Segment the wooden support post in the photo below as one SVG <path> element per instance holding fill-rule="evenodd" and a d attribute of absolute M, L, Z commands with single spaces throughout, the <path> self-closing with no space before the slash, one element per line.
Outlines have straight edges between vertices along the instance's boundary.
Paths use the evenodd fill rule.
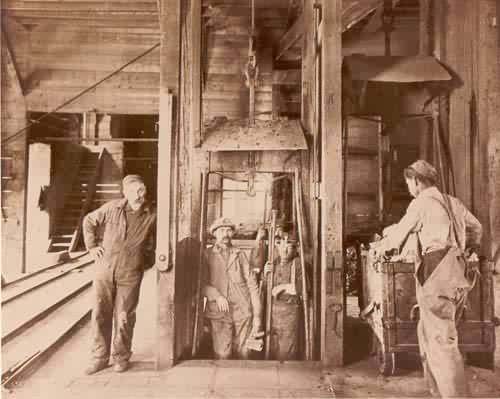
<path fill-rule="evenodd" d="M 318 161 L 314 155 L 315 118 L 317 117 L 315 106 L 315 89 L 316 57 L 314 4 L 314 0 L 305 0 L 303 6 L 304 30 L 302 49 L 301 97 L 301 120 L 309 143 L 314 144 L 309 148 L 307 162 L 303 162 L 302 167 L 302 178 L 306 190 L 303 194 L 310 198 L 308 212 L 311 216 L 308 220 L 312 238 L 312 254 L 311 295 L 312 301 L 311 342 L 312 340 L 311 357 L 312 359 L 316 358 L 318 346 L 317 344 L 319 337 L 317 337 L 319 315 L 318 310 L 318 298 L 319 278 L 318 267 L 319 261 L 318 257 L 319 253 L 317 236 L 319 235 L 319 217 L 316 217 L 316 209 L 318 204 L 313 200 L 315 198 L 314 185 L 318 181 L 316 173 L 317 169 L 316 164 Z M 306 173 L 309 178 L 306 180 Z M 307 180 L 310 184 L 305 184 Z"/>
<path fill-rule="evenodd" d="M 189 241 L 185 253 L 186 257 L 185 262 L 190 262 L 189 272 L 200 274 L 201 258 L 205 244 L 203 240 L 205 226 L 203 221 L 206 217 L 206 190 L 203 186 L 208 184 L 207 168 L 198 161 L 202 152 L 200 147 L 203 140 L 202 123 L 202 92 L 201 88 L 202 78 L 202 8 L 201 1 L 190 1 L 189 17 L 190 25 L 190 35 L 188 43 L 184 43 L 184 47 L 191 46 L 189 50 L 189 57 L 184 56 L 183 65 L 185 65 L 185 71 L 190 68 L 190 98 L 184 101 L 185 109 L 182 114 L 189 113 L 189 140 L 186 140 L 187 146 L 186 152 L 189 158 L 185 160 L 184 169 L 184 181 L 180 188 L 182 192 L 182 200 L 188 209 L 182 215 L 183 223 L 188 223 L 190 227 L 189 235 L 194 239 Z M 191 324 L 195 332 L 192 338 L 188 337 L 190 341 L 186 345 L 192 344 L 191 355 L 195 355 L 198 349 L 202 319 L 200 305 L 200 293 L 201 288 L 197 286 L 197 292 L 189 293 L 185 296 L 196 295 L 193 315 L 186 315 L 189 322 L 185 324 L 185 328 L 191 332 Z"/>
<path fill-rule="evenodd" d="M 27 184 L 27 163 L 28 152 L 27 133 L 23 133 L 7 142 L 2 142 L 1 148 L 2 166 L 2 177 L 12 177 L 2 180 L 2 194 L 1 198 L 2 214 L 2 232 L 1 243 L 2 247 L 1 262 L 4 272 L 15 274 L 26 272 L 26 244 Z M 1 117 L 1 136 L 3 141 L 17 133 L 27 125 L 27 107 L 21 80 L 15 65 L 13 55 L 9 50 L 5 32 L 1 28 L 1 66 L 2 70 Z"/>
<path fill-rule="evenodd" d="M 88 139 L 93 139 L 97 138 L 97 116 L 96 112 L 92 111 L 88 111 L 90 112 L 85 112 L 83 115 L 83 138 Z"/>
<path fill-rule="evenodd" d="M 434 25 L 433 20 L 432 6 L 433 4 L 432 0 L 420 0 L 420 16 L 419 39 L 419 55 L 431 55 L 433 46 L 433 34 L 432 30 Z M 430 150 L 431 140 L 431 134 L 435 134 L 431 129 L 430 123 L 428 123 L 428 129 L 421 132 L 419 143 L 419 158 L 424 159 L 432 163 Z M 433 110 L 438 113 L 439 103 L 439 99 L 433 100 Z"/>
<path fill-rule="evenodd" d="M 476 3 L 476 28 L 475 49 L 473 59 L 475 63 L 475 90 L 477 94 L 476 143 L 474 154 L 474 173 L 475 189 L 473 195 L 476 215 L 483 224 L 484 231 L 483 240 L 483 254 L 498 263 L 496 269 L 500 271 L 500 147 L 500 117 L 499 113 L 500 105 L 500 40 L 498 24 L 498 13 L 500 13 L 500 5 L 498 1 L 492 0 L 481 0 Z M 489 207 L 482 206 L 489 203 Z"/>
<path fill-rule="evenodd" d="M 433 27 L 432 0 L 420 0 L 420 11 L 419 44 L 419 53 L 422 55 L 430 55 L 432 52 L 433 33 L 432 31 Z"/>
<path fill-rule="evenodd" d="M 175 101 L 178 97 L 179 91 L 180 35 L 180 0 L 159 0 L 160 10 L 160 99 L 158 145 L 158 189 L 157 202 L 162 205 L 158 208 L 157 233 L 156 264 L 158 270 L 157 277 L 157 318 L 156 369 L 164 369 L 173 365 L 175 360 L 175 308 L 174 304 L 175 292 L 175 262 L 176 228 L 175 223 L 176 205 L 174 200 L 176 187 L 175 171 L 177 148 L 176 138 L 178 127 L 178 119 Z"/>
<path fill-rule="evenodd" d="M 496 54 L 497 62 L 493 62 L 496 72 L 489 77 L 497 81 L 490 86 L 493 92 L 488 103 L 490 128 L 488 144 L 488 157 L 489 161 L 488 170 L 488 193 L 490 213 L 491 248 L 490 249 L 491 256 L 495 264 L 495 270 L 500 271 L 500 184 L 497 184 L 500 180 L 500 114 L 498 110 L 500 107 L 500 79 L 497 78 L 500 74 L 500 49 L 498 45 L 500 38 L 498 38 Z M 496 1 L 496 15 L 489 16 L 491 19 L 496 17 L 496 30 L 498 35 L 500 19 L 500 5 Z M 490 23 L 493 29 L 494 25 L 492 19 Z"/>
<path fill-rule="evenodd" d="M 322 0 L 323 30 L 322 40 L 321 115 L 321 160 L 322 164 L 321 177 L 321 206 L 322 212 L 321 225 L 322 237 L 321 260 L 322 273 L 321 320 L 321 358 L 324 364 L 336 366 L 341 366 L 343 362 L 344 293 L 343 262 L 343 170 L 342 147 L 342 124 L 341 105 L 342 83 L 341 69 L 342 65 L 342 0 Z"/>
<path fill-rule="evenodd" d="M 202 133 L 202 94 L 201 90 L 202 70 L 202 34 L 201 1 L 190 1 L 191 38 L 190 42 L 191 48 L 191 55 L 189 62 L 191 70 L 190 89 L 191 96 L 190 101 L 190 120 L 189 124 L 191 143 L 190 147 L 191 184 L 188 184 L 192 191 L 191 196 L 192 205 L 191 226 L 191 236 L 196 237 L 199 232 L 200 212 L 202 194 L 200 190 L 202 185 L 200 169 L 203 169 L 203 165 L 199 165 L 196 158 L 200 158 L 200 150 L 198 150 L 203 140 Z"/>
<path fill-rule="evenodd" d="M 191 23 L 191 99 L 190 122 L 191 134 L 193 145 L 195 147 L 199 147 L 202 141 L 201 120 L 201 46 L 202 38 L 201 1 L 191 1 L 191 14 L 190 12 Z"/>
<path fill-rule="evenodd" d="M 472 202 L 471 189 L 471 172 L 470 115 L 472 64 L 472 34 L 470 12 L 475 3 L 464 0 L 453 0 L 447 2 L 448 6 L 446 10 L 448 14 L 446 19 L 447 23 L 446 54 L 445 62 L 454 70 L 463 81 L 463 85 L 452 92 L 450 96 L 449 123 L 449 145 L 451 149 L 455 179 L 456 191 L 457 196 L 464 202 L 466 206 L 470 207 Z"/>

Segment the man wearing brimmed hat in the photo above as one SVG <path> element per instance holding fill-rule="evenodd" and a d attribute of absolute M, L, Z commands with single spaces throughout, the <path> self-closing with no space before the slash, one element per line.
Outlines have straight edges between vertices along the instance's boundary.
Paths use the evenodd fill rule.
<path fill-rule="evenodd" d="M 482 230 L 481 224 L 458 199 L 441 193 L 436 186 L 438 179 L 438 174 L 435 168 L 424 160 L 418 160 L 404 170 L 404 174 L 408 190 L 414 198 L 400 222 L 385 229 L 383 233 L 384 238 L 374 245 L 376 253 L 383 254 L 387 251 L 401 246 L 410 233 L 416 233 L 420 248 L 415 264 L 416 291 L 420 317 L 417 330 L 420 352 L 422 359 L 425 377 L 431 393 L 447 397 L 468 395 L 468 388 L 464 371 L 464 362 L 458 347 L 456 323 L 472 285 L 465 275 L 466 266 L 462 255 L 472 248 L 478 248 L 481 240 Z"/>
<path fill-rule="evenodd" d="M 86 370 L 86 374 L 93 374 L 108 366 L 109 357 L 112 356 L 115 372 L 124 372 L 128 367 L 128 362 L 131 355 L 131 347 L 140 287 L 144 269 L 152 264 L 154 253 L 156 222 L 156 213 L 146 201 L 146 188 L 140 175 L 127 175 L 122 182 L 123 199 L 113 200 L 85 216 L 82 227 L 86 247 L 95 260 L 96 272 L 93 283 L 95 298 L 92 313 L 92 362 Z M 98 229 L 103 230 L 102 243 L 98 242 L 97 233 Z M 111 344 L 113 321 L 114 323 L 114 338 Z"/>
<path fill-rule="evenodd" d="M 227 218 L 218 218 L 210 227 L 210 233 L 215 236 L 216 241 L 213 247 L 207 249 L 204 254 L 203 267 L 203 293 L 207 299 L 207 304 L 205 316 L 210 320 L 214 352 L 217 359 L 227 359 L 232 356 L 243 359 L 248 357 L 247 341 L 258 334 L 261 328 L 261 322 L 258 316 L 260 312 L 260 302 L 257 283 L 254 274 L 250 272 L 250 265 L 244 252 L 233 246 L 231 241 L 236 226 Z"/>
<path fill-rule="evenodd" d="M 299 338 L 301 329 L 300 327 L 302 299 L 302 274 L 300 260 L 297 250 L 297 238 L 294 234 L 289 234 L 285 232 L 275 241 L 276 249 L 279 255 L 274 262 L 274 271 L 273 275 L 271 321 L 270 359 L 275 360 L 297 360 L 299 356 Z M 264 275 L 270 272 L 272 266 L 267 262 L 264 271 Z"/>

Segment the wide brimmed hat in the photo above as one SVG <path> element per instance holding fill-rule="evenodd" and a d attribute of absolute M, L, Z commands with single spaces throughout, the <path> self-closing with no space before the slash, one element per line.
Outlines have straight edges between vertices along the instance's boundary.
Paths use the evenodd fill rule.
<path fill-rule="evenodd" d="M 235 230 L 236 228 L 235 224 L 228 218 L 222 217 L 217 219 L 212 223 L 212 224 L 209 229 L 210 233 L 213 235 L 216 230 L 221 227 L 229 227 Z"/>

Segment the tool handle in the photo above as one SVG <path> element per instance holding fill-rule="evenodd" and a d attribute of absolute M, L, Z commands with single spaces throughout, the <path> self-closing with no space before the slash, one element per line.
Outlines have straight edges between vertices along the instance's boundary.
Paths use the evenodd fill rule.
<path fill-rule="evenodd" d="M 269 359 L 270 352 L 270 348 L 272 308 L 272 288 L 274 277 L 274 257 L 275 235 L 277 215 L 277 210 L 272 210 L 272 215 L 271 224 L 269 232 L 269 257 L 268 262 L 272 265 L 270 273 L 269 272 L 267 276 L 266 299 L 266 331 L 265 354 L 265 359 Z"/>

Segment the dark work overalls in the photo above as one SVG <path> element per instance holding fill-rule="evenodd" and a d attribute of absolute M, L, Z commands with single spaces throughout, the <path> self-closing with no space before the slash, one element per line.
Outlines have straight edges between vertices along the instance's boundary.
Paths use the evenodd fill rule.
<path fill-rule="evenodd" d="M 134 212 L 128 205 L 126 199 L 109 202 L 86 216 L 83 223 L 84 238 L 87 249 L 98 246 L 97 233 L 98 229 L 103 229 L 103 237 L 101 245 L 104 249 L 104 256 L 96 262 L 94 279 L 93 283 L 94 297 L 92 316 L 92 357 L 95 362 L 107 362 L 110 356 L 110 349 L 114 362 L 128 361 L 131 355 L 131 347 L 134 327 L 136 319 L 136 310 L 143 273 L 153 249 L 156 224 L 156 214 L 148 205 L 143 205 L 139 210 Z M 113 342 L 111 346 L 113 320 L 114 322 L 114 331 Z"/>

